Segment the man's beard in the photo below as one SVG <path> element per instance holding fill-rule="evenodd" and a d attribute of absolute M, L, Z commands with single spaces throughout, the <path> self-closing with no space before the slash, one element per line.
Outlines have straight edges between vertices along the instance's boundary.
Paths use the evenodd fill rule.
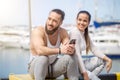
<path fill-rule="evenodd" d="M 54 30 L 49 30 L 48 31 L 47 26 L 46 24 L 45 29 L 46 33 L 49 35 L 55 34 L 53 33 L 57 31 L 55 30 L 58 30 L 59 26 L 53 29 Z"/>

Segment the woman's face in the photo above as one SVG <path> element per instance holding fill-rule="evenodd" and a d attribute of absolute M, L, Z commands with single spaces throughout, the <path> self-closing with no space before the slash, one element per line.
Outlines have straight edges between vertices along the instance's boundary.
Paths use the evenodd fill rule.
<path fill-rule="evenodd" d="M 89 16 L 85 13 L 80 13 L 77 18 L 76 20 L 77 24 L 77 27 L 79 30 L 84 32 L 84 31 L 88 26 L 90 21 L 89 20 Z"/>

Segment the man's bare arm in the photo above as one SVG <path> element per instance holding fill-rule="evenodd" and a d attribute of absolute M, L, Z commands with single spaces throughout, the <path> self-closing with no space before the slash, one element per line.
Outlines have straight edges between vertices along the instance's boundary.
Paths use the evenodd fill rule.
<path fill-rule="evenodd" d="M 60 32 L 61 36 L 61 40 L 62 44 L 65 44 L 69 42 L 69 36 L 66 30 L 62 28 L 61 28 Z"/>
<path fill-rule="evenodd" d="M 31 51 L 33 52 L 37 52 L 34 54 L 41 55 L 48 55 L 57 54 L 59 52 L 59 48 L 51 48 L 47 47 L 47 43 L 45 41 L 45 37 L 43 36 L 45 36 L 43 28 L 40 27 L 34 30 L 33 31 L 31 35 L 31 41 L 32 47 L 33 47 L 35 51 Z"/>

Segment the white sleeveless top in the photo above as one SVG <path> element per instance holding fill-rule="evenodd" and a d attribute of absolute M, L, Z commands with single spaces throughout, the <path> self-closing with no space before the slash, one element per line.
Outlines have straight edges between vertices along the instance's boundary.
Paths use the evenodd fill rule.
<path fill-rule="evenodd" d="M 59 48 L 60 46 L 60 34 L 58 34 L 58 38 L 56 44 L 57 45 L 52 45 L 49 40 L 48 37 L 47 35 L 47 46 L 51 48 Z M 51 55 L 47 56 L 49 57 L 49 62 L 50 64 L 54 62 L 58 55 L 59 54 L 54 54 L 56 55 Z"/>
<path fill-rule="evenodd" d="M 48 38 L 48 35 L 47 38 L 47 47 L 52 48 L 59 48 L 61 43 L 60 40 L 60 34 L 58 34 L 58 38 L 56 44 L 57 45 L 52 45 L 50 42 Z M 54 62 L 58 55 L 59 54 L 54 54 L 56 55 L 51 55 L 47 56 L 49 57 L 49 62 L 50 64 Z M 32 59 L 36 57 L 37 56 L 33 56 L 31 53 L 30 56 L 29 62 L 31 62 Z"/>

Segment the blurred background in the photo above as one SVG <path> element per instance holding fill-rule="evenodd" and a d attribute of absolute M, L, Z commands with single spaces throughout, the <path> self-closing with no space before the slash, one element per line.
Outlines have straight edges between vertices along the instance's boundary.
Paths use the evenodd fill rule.
<path fill-rule="evenodd" d="M 105 54 L 110 57 L 113 61 L 113 66 L 110 72 L 110 73 L 119 72 L 120 72 L 120 62 L 119 64 L 120 58 L 120 17 L 119 12 L 120 14 L 119 6 L 120 0 L 71 0 L 0 0 L 0 79 L 7 79 L 10 73 L 11 74 L 23 74 L 27 73 L 27 69 L 28 65 L 27 64 L 29 60 L 29 53 L 30 55 L 29 46 L 31 30 L 36 27 L 42 25 L 44 26 L 49 13 L 52 9 L 57 8 L 62 9 L 65 13 L 65 19 L 61 27 L 65 28 L 68 32 L 74 27 L 75 27 L 75 21 L 77 13 L 81 10 L 85 10 L 89 11 L 92 17 L 92 19 L 89 28 L 89 32 L 92 39 L 98 48 Z M 87 56 L 88 57 L 93 55 L 91 53 L 88 55 L 83 54 L 83 58 Z M 101 74 L 106 72 L 104 69 Z"/>

